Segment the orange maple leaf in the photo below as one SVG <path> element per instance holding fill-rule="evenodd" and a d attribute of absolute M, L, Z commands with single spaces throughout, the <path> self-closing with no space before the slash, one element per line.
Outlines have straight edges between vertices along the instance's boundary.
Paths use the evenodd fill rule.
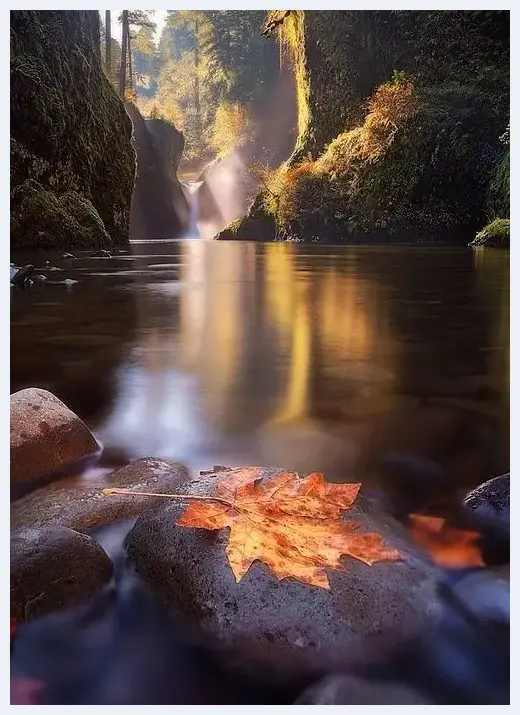
<path fill-rule="evenodd" d="M 180 526 L 214 530 L 230 527 L 229 539 L 226 551 L 235 579 L 238 583 L 255 560 L 266 564 L 278 579 L 291 578 L 329 590 L 330 586 L 325 567 L 344 571 L 340 557 L 348 555 L 368 565 L 384 560 L 400 560 L 399 552 L 385 545 L 382 537 L 374 533 L 360 534 L 356 523 L 339 520 L 341 513 L 353 504 L 362 484 L 328 484 L 321 474 L 313 473 L 302 479 L 293 473 L 281 473 L 265 481 L 256 468 L 231 470 L 218 484 L 212 497 L 195 498 L 176 523 Z"/>
<path fill-rule="evenodd" d="M 484 566 L 481 552 L 475 541 L 481 536 L 477 532 L 465 531 L 446 526 L 445 518 L 413 514 L 408 515 L 411 536 L 416 543 L 429 553 L 435 563 L 440 566 L 451 568 L 461 568 L 475 566 Z"/>

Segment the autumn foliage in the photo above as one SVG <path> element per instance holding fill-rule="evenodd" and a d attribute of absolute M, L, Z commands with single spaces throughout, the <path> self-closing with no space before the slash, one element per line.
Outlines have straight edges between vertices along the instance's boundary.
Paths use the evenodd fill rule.
<path fill-rule="evenodd" d="M 481 551 L 476 542 L 480 535 L 476 532 L 465 531 L 448 527 L 444 518 L 424 515 L 410 514 L 408 518 L 410 533 L 414 541 L 426 551 L 437 565 L 446 568 L 463 568 L 484 566 Z"/>
<path fill-rule="evenodd" d="M 362 484 L 328 484 L 321 474 L 313 473 L 302 479 L 293 473 L 281 473 L 268 480 L 262 479 L 258 469 L 249 468 L 234 470 L 218 483 L 214 495 L 214 501 L 193 501 L 177 522 L 178 526 L 211 529 L 231 528 L 226 552 L 232 570 L 238 583 L 250 567 L 257 560 L 265 564 L 278 579 L 293 578 L 304 583 L 326 589 L 330 588 L 326 568 L 344 571 L 345 567 L 341 560 L 341 556 L 348 555 L 369 565 L 379 561 L 400 559 L 399 553 L 386 545 L 380 535 L 359 533 L 357 524 L 340 519 L 341 513 L 353 505 Z"/>

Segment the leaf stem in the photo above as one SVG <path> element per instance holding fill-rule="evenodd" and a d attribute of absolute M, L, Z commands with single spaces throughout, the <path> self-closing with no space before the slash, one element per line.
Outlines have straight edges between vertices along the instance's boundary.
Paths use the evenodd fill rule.
<path fill-rule="evenodd" d="M 198 500 L 219 502 L 231 507 L 235 506 L 233 503 L 223 498 L 215 496 L 189 495 L 190 494 L 167 494 L 143 492 L 136 492 L 128 490 L 113 488 L 108 488 L 103 490 L 103 495 L 121 494 L 125 495 L 138 496 L 157 497 L 170 499 L 189 500 Z"/>

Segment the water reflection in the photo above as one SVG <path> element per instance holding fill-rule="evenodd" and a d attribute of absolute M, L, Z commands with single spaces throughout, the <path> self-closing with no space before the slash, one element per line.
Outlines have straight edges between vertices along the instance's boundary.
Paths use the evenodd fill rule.
<path fill-rule="evenodd" d="M 76 290 L 66 294 L 56 286 L 46 285 L 44 290 L 19 292 L 12 299 L 12 389 L 31 383 L 50 388 L 88 419 L 107 446 L 124 450 L 130 457 L 155 456 L 179 459 L 198 469 L 213 463 L 262 463 L 301 469 L 320 469 L 335 477 L 363 478 L 373 455 L 388 449 L 412 449 L 453 465 L 454 481 L 474 482 L 508 466 L 509 256 L 502 252 L 474 253 L 466 249 L 356 248 L 293 244 L 256 244 L 192 241 L 133 244 L 131 253 L 102 264 L 84 257 L 68 269 L 67 276 L 80 280 Z M 92 409 L 88 403 L 96 392 L 105 404 Z M 459 435 L 464 435 L 464 458 L 457 449 Z"/>

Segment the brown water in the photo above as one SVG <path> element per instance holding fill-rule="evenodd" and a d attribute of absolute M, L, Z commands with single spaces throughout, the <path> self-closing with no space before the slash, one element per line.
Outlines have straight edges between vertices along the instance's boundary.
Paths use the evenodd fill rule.
<path fill-rule="evenodd" d="M 117 452 L 123 462 L 143 455 L 177 459 L 196 469 L 218 464 L 261 464 L 322 471 L 331 478 L 368 479 L 374 458 L 390 450 L 403 450 L 430 457 L 447 466 L 458 486 L 471 485 L 509 468 L 509 252 L 435 247 L 352 247 L 278 243 L 266 244 L 192 241 L 133 243 L 128 251 L 110 259 L 81 258 L 63 262 L 57 254 L 12 256 L 16 264 L 32 262 L 49 280 L 25 290 L 11 288 L 11 390 L 37 385 L 51 390 L 87 421 L 110 453 Z M 47 258 L 62 271 L 44 270 Z M 58 282 L 66 278 L 78 281 L 70 286 Z"/>

